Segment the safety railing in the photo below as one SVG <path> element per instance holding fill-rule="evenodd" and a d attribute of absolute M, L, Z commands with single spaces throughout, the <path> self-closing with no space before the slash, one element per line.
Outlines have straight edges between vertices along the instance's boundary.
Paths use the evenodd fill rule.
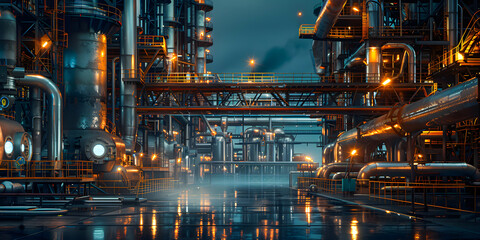
<path fill-rule="evenodd" d="M 165 49 L 166 45 L 165 39 L 163 36 L 155 35 L 142 35 L 138 36 L 137 44 L 140 45 L 148 47 L 152 47 L 163 48 Z"/>
<path fill-rule="evenodd" d="M 443 54 L 438 56 L 437 58 L 433 60 L 428 64 L 429 74 L 432 74 L 439 71 L 447 66 L 456 62 L 463 61 L 464 59 L 464 55 L 459 51 L 460 47 L 460 45 L 458 45 L 458 46 L 448 51 L 443 53 Z"/>
<path fill-rule="evenodd" d="M 213 42 L 213 37 L 211 35 L 207 34 L 208 35 L 203 35 L 197 36 L 196 40 L 199 41 L 211 43 Z"/>
<path fill-rule="evenodd" d="M 328 35 L 329 38 L 361 38 L 362 36 L 362 28 L 360 27 L 333 27 L 330 31 Z"/>
<path fill-rule="evenodd" d="M 135 194 L 136 188 L 137 185 L 124 180 L 100 180 L 96 182 L 96 185 L 104 191 L 109 194 Z"/>
<path fill-rule="evenodd" d="M 89 161 L 74 160 L 52 161 L 33 161 L 27 162 L 20 160 L 4 160 L 1 162 L 0 173 L 0 179 L 8 179 L 23 178 L 21 179 L 30 178 L 48 178 L 71 179 L 93 178 L 93 162 Z"/>
<path fill-rule="evenodd" d="M 346 75 L 344 74 L 339 74 L 328 76 L 320 76 L 314 73 L 273 73 L 251 72 L 246 72 L 242 73 L 207 73 L 203 74 L 193 73 L 148 73 L 145 77 L 145 83 L 202 83 L 247 83 L 339 83 L 356 82 L 381 83 L 386 77 L 379 74 L 374 74 L 354 73 Z M 417 83 L 424 82 L 426 75 L 424 74 L 417 74 Z M 405 77 L 404 79 L 395 80 L 394 82 L 409 82 Z"/>
<path fill-rule="evenodd" d="M 337 193 L 341 193 L 342 191 L 342 180 L 340 179 L 326 179 L 320 178 L 302 177 L 298 177 L 297 183 L 298 189 L 308 189 L 311 185 L 315 185 L 318 190 L 318 191 L 332 193 L 336 194 Z"/>
<path fill-rule="evenodd" d="M 136 190 L 135 194 L 138 196 L 143 196 L 147 194 L 150 194 L 158 192 L 166 191 L 170 191 L 174 189 L 174 182 L 175 182 L 173 178 L 157 178 L 153 179 L 144 179 L 140 181 L 137 185 L 135 189 Z"/>
<path fill-rule="evenodd" d="M 369 197 L 395 203 L 408 205 L 413 203 L 427 208 L 431 207 L 448 210 L 472 213 L 479 213 L 479 199 L 480 190 L 478 186 L 470 186 L 458 181 L 446 182 L 442 182 L 440 181 L 432 183 L 426 182 L 418 183 L 398 182 L 376 181 L 368 181 L 368 193 Z"/>
<path fill-rule="evenodd" d="M 300 37 L 305 36 L 313 36 L 315 32 L 315 25 L 313 24 L 302 24 L 299 29 L 299 35 Z"/>

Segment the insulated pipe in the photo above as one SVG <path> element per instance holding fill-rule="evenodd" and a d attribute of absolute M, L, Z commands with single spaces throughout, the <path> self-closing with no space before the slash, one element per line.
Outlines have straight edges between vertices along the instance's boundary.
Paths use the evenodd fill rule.
<path fill-rule="evenodd" d="M 41 135 L 42 131 L 41 100 L 41 94 L 40 89 L 36 88 L 32 88 L 30 92 L 32 119 L 33 130 L 32 131 L 32 161 L 41 161 L 42 143 L 41 145 L 42 137 Z"/>
<path fill-rule="evenodd" d="M 26 75 L 25 78 L 16 79 L 17 84 L 41 89 L 45 92 L 48 98 L 50 106 L 49 107 L 48 130 L 48 159 L 50 160 L 59 161 L 63 160 L 63 148 L 62 150 L 63 142 L 63 136 L 62 101 L 62 97 L 60 91 L 56 85 L 50 80 L 42 76 L 38 75 Z M 60 167 L 57 164 L 56 167 Z"/>
<path fill-rule="evenodd" d="M 361 163 L 353 163 L 351 164 L 347 162 L 342 162 L 340 163 L 334 163 L 326 165 L 319 169 L 316 176 L 318 178 L 322 178 L 326 179 L 330 178 L 330 175 L 337 172 L 347 172 L 345 171 L 353 172 L 357 172 L 365 166 L 365 164 Z"/>
<path fill-rule="evenodd" d="M 407 133 L 413 133 L 429 127 L 447 125 L 473 118 L 478 116 L 478 104 L 477 100 L 478 78 L 471 80 L 447 89 L 436 94 L 418 101 L 399 108 L 393 108 L 389 113 L 370 121 L 360 127 L 345 132 L 339 136 L 336 143 L 335 158 L 338 162 L 346 159 L 345 153 L 350 152 L 359 143 L 369 143 L 369 145 L 403 137 Z"/>
<path fill-rule="evenodd" d="M 122 137 L 125 142 L 127 153 L 133 153 L 135 148 L 137 128 L 137 116 L 136 111 L 137 87 L 136 83 L 137 79 L 137 69 L 138 65 L 137 60 L 137 25 L 136 4 L 136 0 L 126 0 L 124 3 L 124 9 L 122 17 L 121 42 L 121 86 L 120 84 L 121 97 L 120 101 L 121 105 L 121 129 Z"/>
<path fill-rule="evenodd" d="M 314 30 L 316 38 L 322 39 L 326 38 L 330 30 L 333 26 L 346 3 L 348 0 L 327 0 L 324 5 L 316 21 Z"/>
<path fill-rule="evenodd" d="M 317 39 L 325 39 L 333 26 L 347 1 L 345 0 L 327 0 L 324 5 L 320 12 L 315 24 L 314 32 Z M 323 64 L 325 60 L 326 48 L 326 42 L 324 41 L 314 40 L 312 46 L 313 53 L 315 62 L 315 66 L 317 73 L 322 75 L 326 73 Z"/>
<path fill-rule="evenodd" d="M 381 49 L 383 51 L 387 49 L 393 49 L 398 48 L 402 49 L 406 51 L 408 55 L 408 72 L 409 76 L 408 78 L 410 83 L 416 83 L 416 53 L 412 46 L 409 45 L 404 43 L 388 43 L 384 45 L 383 45 Z"/>
<path fill-rule="evenodd" d="M 456 163 L 428 163 L 415 165 L 415 175 L 450 177 L 468 177 L 475 181 L 480 180 L 480 173 L 477 168 L 469 164 L 461 162 Z M 405 162 L 401 163 L 387 162 L 374 162 L 366 165 L 359 171 L 357 179 L 362 180 L 367 180 L 374 176 L 406 177 L 410 177 L 412 170 L 410 164 Z"/>

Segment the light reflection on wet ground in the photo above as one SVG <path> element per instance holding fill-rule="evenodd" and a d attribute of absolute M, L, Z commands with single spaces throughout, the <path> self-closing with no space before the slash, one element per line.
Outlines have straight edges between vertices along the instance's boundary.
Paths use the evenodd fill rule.
<path fill-rule="evenodd" d="M 163 196 L 155 200 L 150 200 L 148 204 L 136 207 L 112 208 L 98 209 L 94 212 L 71 212 L 68 216 L 54 217 L 34 217 L 22 220 L 0 220 L 0 236 L 2 240 L 24 237 L 30 239 L 181 239 L 354 239 L 478 239 L 480 236 L 473 235 L 457 230 L 419 221 L 413 221 L 406 218 L 370 210 L 322 198 L 312 198 L 299 191 L 275 187 L 244 187 L 240 188 L 227 187 L 223 188 L 194 188 L 169 197 Z M 25 229 L 17 227 L 23 222 Z"/>

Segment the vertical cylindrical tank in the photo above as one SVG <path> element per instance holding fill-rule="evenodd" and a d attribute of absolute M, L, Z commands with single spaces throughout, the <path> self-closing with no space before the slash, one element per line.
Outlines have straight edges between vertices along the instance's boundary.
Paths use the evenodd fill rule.
<path fill-rule="evenodd" d="M 275 138 L 276 134 L 272 131 L 273 132 L 266 132 L 265 135 L 266 156 L 266 161 L 273 162 L 277 161 L 276 160 L 275 158 L 276 154 L 275 143 Z"/>
<path fill-rule="evenodd" d="M 66 100 L 65 101 L 65 129 L 72 130 L 99 129 L 103 130 L 106 124 L 107 110 L 106 106 L 107 94 L 107 75 L 106 36 L 91 29 L 83 22 L 71 22 L 68 29 L 69 37 L 69 47 L 64 50 L 64 79 Z"/>
<path fill-rule="evenodd" d="M 277 144 L 278 150 L 278 161 L 291 162 L 293 158 L 293 136 L 288 135 L 284 135 L 278 139 L 278 146 Z"/>
<path fill-rule="evenodd" d="M 14 68 L 16 64 L 17 54 L 17 28 L 15 16 L 8 10 L 0 9 L 0 28 L 1 32 L 0 37 L 0 65 L 5 66 L 5 65 L 10 68 Z"/>
<path fill-rule="evenodd" d="M 246 151 L 247 161 L 259 161 L 261 160 L 260 155 L 261 157 L 261 148 L 262 134 L 262 130 L 258 128 L 250 128 L 246 130 L 245 129 L 246 143 L 246 148 L 245 146 Z"/>
<path fill-rule="evenodd" d="M 226 161 L 226 137 L 221 134 L 217 134 L 219 135 L 214 136 L 212 140 L 212 161 Z"/>

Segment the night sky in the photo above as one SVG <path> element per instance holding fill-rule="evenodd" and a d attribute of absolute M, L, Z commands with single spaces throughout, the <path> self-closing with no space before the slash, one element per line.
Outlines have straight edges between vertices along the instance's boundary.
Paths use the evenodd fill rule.
<path fill-rule="evenodd" d="M 313 15 L 313 7 L 319 0 L 214 0 L 214 10 L 207 15 L 212 18 L 213 28 L 212 34 L 214 45 L 210 48 L 214 58 L 213 63 L 207 65 L 207 70 L 214 73 L 229 72 L 250 72 L 251 68 L 248 63 L 249 59 L 253 58 L 257 61 L 256 72 L 313 73 L 313 65 L 311 57 L 311 51 L 312 39 L 298 39 L 298 29 L 301 24 L 313 24 L 317 18 Z M 304 130 L 317 131 L 319 135 L 297 135 L 295 141 L 304 142 L 314 142 L 318 140 L 321 128 L 314 126 L 288 126 L 288 130 Z M 309 146 L 303 145 L 295 145 L 295 152 L 309 155 L 316 161 L 321 162 L 321 156 L 322 148 L 316 148 L 314 144 Z M 298 12 L 302 12 L 302 16 L 298 17 Z"/>
<path fill-rule="evenodd" d="M 298 39 L 298 27 L 303 23 L 310 24 L 314 23 L 313 6 L 319 0 L 214 0 L 214 10 L 208 14 L 212 18 L 213 26 L 212 36 L 214 43 L 210 49 L 215 61 L 207 66 L 208 71 L 215 72 L 243 72 L 251 70 L 247 60 L 253 58 L 257 61 L 256 72 L 305 72 L 309 73 L 313 72 L 313 65 L 310 54 L 312 41 L 307 39 Z M 301 17 L 297 15 L 299 11 L 303 13 Z"/>

